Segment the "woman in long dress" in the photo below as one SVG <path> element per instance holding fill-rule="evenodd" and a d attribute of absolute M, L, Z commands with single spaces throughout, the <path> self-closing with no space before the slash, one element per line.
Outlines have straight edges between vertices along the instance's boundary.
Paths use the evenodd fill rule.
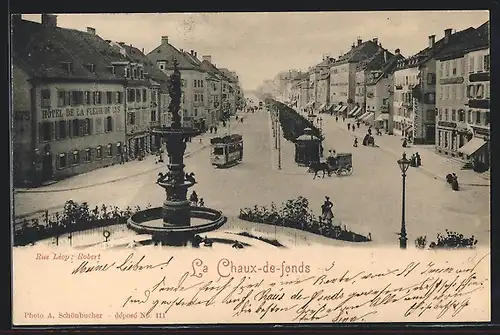
<path fill-rule="evenodd" d="M 334 204 L 330 201 L 329 197 L 325 197 L 326 200 L 322 206 L 322 215 L 323 219 L 327 221 L 329 223 L 331 223 L 334 216 L 332 211 L 333 205 Z"/>

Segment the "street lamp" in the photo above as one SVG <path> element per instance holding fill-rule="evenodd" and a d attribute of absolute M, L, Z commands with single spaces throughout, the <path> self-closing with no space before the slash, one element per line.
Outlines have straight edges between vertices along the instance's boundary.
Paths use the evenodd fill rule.
<path fill-rule="evenodd" d="M 402 191 L 402 213 L 401 230 L 399 239 L 400 241 L 400 248 L 406 249 L 407 245 L 407 237 L 405 221 L 405 187 L 406 173 L 410 165 L 410 160 L 406 159 L 406 154 L 404 151 L 402 158 L 397 161 L 402 173 L 402 180 L 403 184 Z"/>

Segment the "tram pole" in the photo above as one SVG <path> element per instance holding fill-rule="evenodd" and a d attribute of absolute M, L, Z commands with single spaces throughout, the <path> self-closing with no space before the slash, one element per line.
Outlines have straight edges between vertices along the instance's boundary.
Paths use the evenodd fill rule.
<path fill-rule="evenodd" d="M 277 141 L 278 145 L 278 169 L 281 170 L 281 127 L 279 121 L 279 111 L 277 108 L 277 124 L 278 136 L 276 137 L 278 142 Z"/>

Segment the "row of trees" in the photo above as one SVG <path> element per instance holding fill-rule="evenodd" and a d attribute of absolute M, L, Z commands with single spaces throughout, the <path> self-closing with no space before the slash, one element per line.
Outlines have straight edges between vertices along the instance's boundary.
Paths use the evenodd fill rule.
<path fill-rule="evenodd" d="M 282 129 L 284 138 L 289 141 L 295 142 L 296 138 L 304 134 L 304 130 L 307 128 L 311 129 L 313 135 L 321 139 L 324 138 L 320 130 L 312 124 L 312 122 L 308 120 L 294 110 L 280 102 L 272 100 L 266 102 L 271 104 L 271 108 L 278 108 L 279 112 L 279 119 Z"/>
<path fill-rule="evenodd" d="M 364 242 L 369 241 L 369 238 L 347 230 L 345 226 L 331 224 L 316 217 L 309 207 L 308 199 L 304 197 L 299 197 L 296 199 L 292 199 L 282 203 L 279 209 L 274 202 L 269 206 L 260 206 L 256 205 L 252 208 L 248 208 L 240 209 L 240 219 L 252 222 L 279 226 L 297 229 L 324 236 L 329 238 L 347 241 L 358 242 Z"/>

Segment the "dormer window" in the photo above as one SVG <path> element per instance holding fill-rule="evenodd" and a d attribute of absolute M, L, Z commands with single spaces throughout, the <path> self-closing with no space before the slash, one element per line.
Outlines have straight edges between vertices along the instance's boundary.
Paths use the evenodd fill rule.
<path fill-rule="evenodd" d="M 69 72 L 71 72 L 72 67 L 71 66 L 71 62 L 61 62 L 61 68 L 66 71 Z"/>
<path fill-rule="evenodd" d="M 95 71 L 94 72 L 95 68 L 95 65 L 91 63 L 87 64 L 85 66 L 89 72 L 94 73 Z"/>

